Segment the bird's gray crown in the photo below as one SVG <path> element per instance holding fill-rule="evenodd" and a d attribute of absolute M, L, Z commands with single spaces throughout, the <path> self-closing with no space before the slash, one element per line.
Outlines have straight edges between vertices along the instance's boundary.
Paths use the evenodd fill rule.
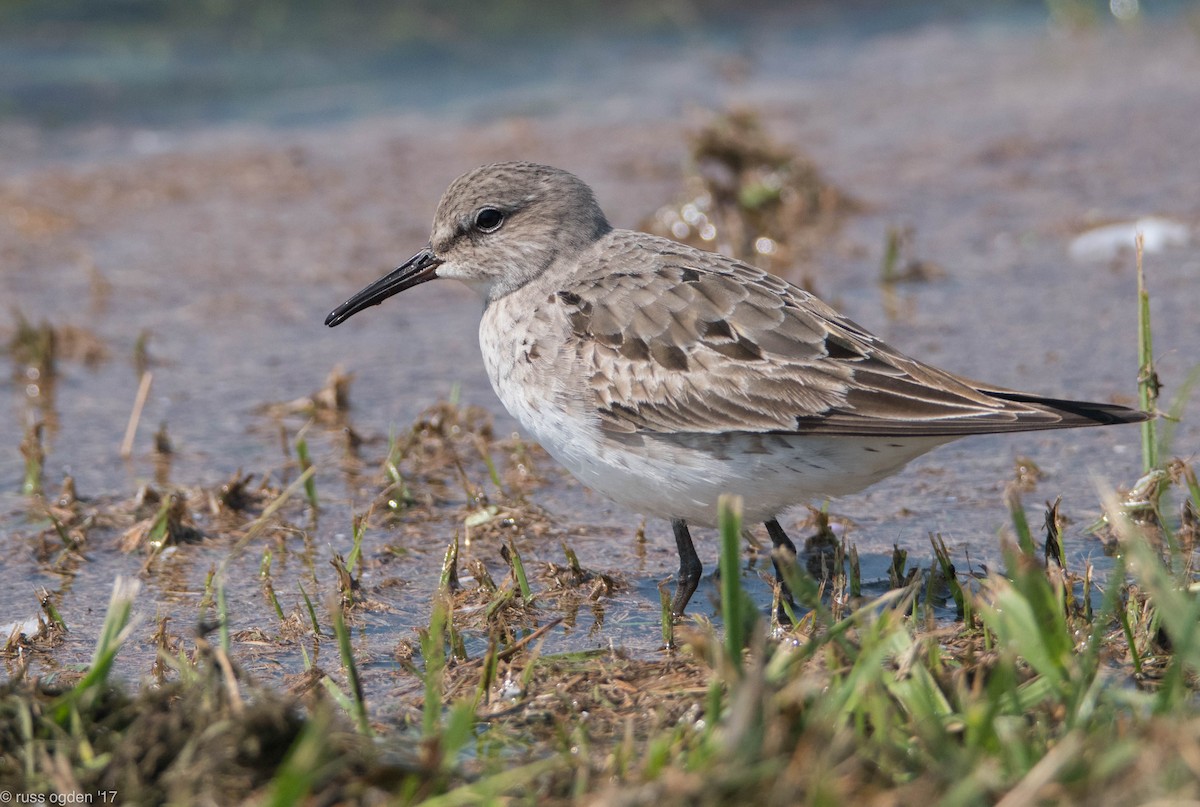
<path fill-rule="evenodd" d="M 611 229 L 590 188 L 574 175 L 560 169 L 528 162 L 503 162 L 481 166 L 459 177 L 450 185 L 438 205 L 430 241 L 431 252 L 442 262 L 437 272 L 439 277 L 456 277 L 474 287 L 490 302 L 523 286 L 560 261 L 570 261 Z"/>

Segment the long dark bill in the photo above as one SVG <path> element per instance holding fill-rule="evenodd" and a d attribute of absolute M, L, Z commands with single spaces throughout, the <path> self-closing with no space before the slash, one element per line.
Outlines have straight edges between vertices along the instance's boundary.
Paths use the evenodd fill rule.
<path fill-rule="evenodd" d="M 436 278 L 436 268 L 443 262 L 427 247 L 419 252 L 394 271 L 363 289 L 331 312 L 325 320 L 325 324 L 330 327 L 335 327 L 363 309 L 377 305 L 387 298 L 417 285 Z"/>

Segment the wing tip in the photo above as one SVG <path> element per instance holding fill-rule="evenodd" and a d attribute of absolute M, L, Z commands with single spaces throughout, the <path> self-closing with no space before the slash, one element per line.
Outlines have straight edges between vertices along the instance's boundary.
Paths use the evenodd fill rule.
<path fill-rule="evenodd" d="M 1047 424 L 1046 428 L 1063 428 L 1138 423 L 1153 419 L 1156 415 L 1141 410 L 1117 404 L 1049 398 L 1021 393 L 1003 391 L 987 390 L 988 395 L 1002 400 L 1028 405 L 1058 416 L 1060 420 L 1053 424 Z"/>

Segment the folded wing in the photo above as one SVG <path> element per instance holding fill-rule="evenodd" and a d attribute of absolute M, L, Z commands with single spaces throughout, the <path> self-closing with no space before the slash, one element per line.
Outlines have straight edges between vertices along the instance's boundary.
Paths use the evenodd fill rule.
<path fill-rule="evenodd" d="M 897 352 L 808 293 L 758 269 L 721 257 L 664 241 L 659 249 L 651 250 L 631 243 L 629 256 L 609 253 L 602 267 L 557 295 L 570 323 L 572 356 L 588 373 L 596 411 L 604 429 L 613 432 L 695 433 L 758 432 L 855 435 L 948 436 L 1135 422 L 1148 418 L 1145 413 L 1117 405 L 1059 400 L 983 385 L 928 366 Z"/>

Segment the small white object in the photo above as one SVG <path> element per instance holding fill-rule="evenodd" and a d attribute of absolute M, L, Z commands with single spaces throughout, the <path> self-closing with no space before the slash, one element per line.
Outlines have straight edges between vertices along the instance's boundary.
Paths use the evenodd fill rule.
<path fill-rule="evenodd" d="M 1141 233 L 1144 239 L 1143 250 L 1145 254 L 1154 254 L 1170 247 L 1186 246 L 1192 237 L 1187 225 L 1167 219 L 1156 217 L 1144 217 L 1132 222 L 1124 222 L 1101 226 L 1087 231 L 1073 239 L 1068 249 L 1071 259 L 1082 262 L 1109 261 L 1118 258 L 1125 251 L 1134 252 L 1137 234 Z"/>
<path fill-rule="evenodd" d="M 1139 0 L 1110 0 L 1110 11 L 1114 17 L 1120 20 L 1125 21 L 1133 19 L 1139 14 L 1140 8 Z"/>
<path fill-rule="evenodd" d="M 519 683 L 513 680 L 511 676 L 506 676 L 497 693 L 500 698 L 504 700 L 514 701 L 520 699 L 524 694 L 524 689 Z"/>
<path fill-rule="evenodd" d="M 0 625 L 0 637 L 7 638 L 16 634 L 23 634 L 27 636 L 32 636 L 36 635 L 39 629 L 39 621 L 37 617 L 33 617 L 20 621 L 16 621 L 4 625 Z"/>

